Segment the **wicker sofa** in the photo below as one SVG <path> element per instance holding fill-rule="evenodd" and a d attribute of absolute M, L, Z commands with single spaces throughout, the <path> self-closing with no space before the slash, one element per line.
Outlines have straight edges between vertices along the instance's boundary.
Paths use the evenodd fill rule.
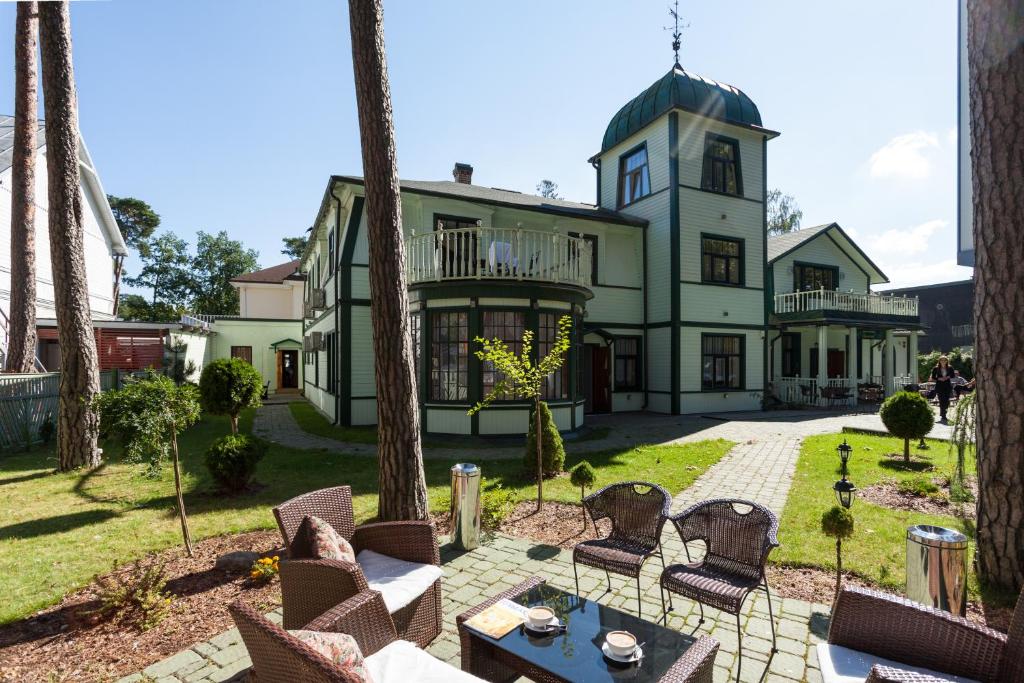
<path fill-rule="evenodd" d="M 350 486 L 340 486 L 315 491 L 295 497 L 274 508 L 274 514 L 286 546 L 290 547 L 296 532 L 306 516 L 316 516 L 328 523 L 351 544 L 357 554 L 357 563 L 329 560 L 288 558 L 280 567 L 284 628 L 297 629 L 343 601 L 366 590 L 379 590 L 389 606 L 398 636 L 425 648 L 442 630 L 441 579 L 430 579 L 423 585 L 413 584 L 414 597 L 396 601 L 395 592 L 402 589 L 402 580 L 392 572 L 388 574 L 386 566 L 394 560 L 404 561 L 415 572 L 413 565 L 440 567 L 440 554 L 434 525 L 427 521 L 384 522 L 355 526 Z M 376 560 L 372 566 L 385 569 L 375 575 L 366 558 Z"/>
<path fill-rule="evenodd" d="M 380 593 L 367 590 L 353 596 L 301 627 L 305 630 L 347 633 L 356 640 L 365 659 L 365 665 L 375 683 L 479 683 L 480 679 L 436 659 L 411 643 L 400 639 Z M 297 681 L 320 683 L 361 683 L 361 679 L 333 663 L 305 643 L 273 623 L 244 603 L 238 602 L 228 607 L 252 660 L 252 679 L 264 683 L 293 683 Z"/>
<path fill-rule="evenodd" d="M 824 683 L 842 683 L 865 681 L 872 683 L 939 683 L 943 681 L 980 681 L 984 683 L 1024 683 L 1024 592 L 1018 601 L 1008 634 L 1003 634 L 952 615 L 893 595 L 856 587 L 846 587 L 840 593 L 834 606 L 827 643 L 818 644 L 818 657 Z"/>

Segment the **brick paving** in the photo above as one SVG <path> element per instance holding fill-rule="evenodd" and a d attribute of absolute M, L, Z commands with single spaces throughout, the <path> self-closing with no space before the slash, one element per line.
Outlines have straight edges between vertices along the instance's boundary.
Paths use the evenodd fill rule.
<path fill-rule="evenodd" d="M 459 666 L 459 642 L 454 621 L 457 614 L 535 574 L 566 590 L 575 591 L 570 551 L 501 535 L 492 535 L 476 551 L 460 552 L 447 545 L 442 547 L 444 603 L 444 631 L 427 649 L 433 656 Z M 741 619 L 743 638 L 743 663 L 741 681 L 821 681 L 813 646 L 827 636 L 829 607 L 824 605 L 773 596 L 779 650 L 772 656 L 767 597 L 759 592 L 747 599 Z M 746 439 L 672 501 L 675 511 L 697 500 L 715 497 L 739 497 L 757 501 L 780 513 L 784 505 L 799 453 L 799 436 L 791 435 L 785 438 Z M 250 661 L 236 629 L 232 629 L 206 642 L 197 644 L 118 682 L 195 683 L 245 680 Z M 705 624 L 698 626 L 698 605 L 676 596 L 667 623 L 670 628 L 710 634 L 722 643 L 715 666 L 715 681 L 735 679 L 738 643 L 735 617 L 705 607 Z M 604 571 L 579 567 L 581 594 L 622 610 L 635 613 L 637 605 L 635 582 L 612 575 L 612 590 L 606 593 Z M 660 561 L 649 561 L 641 576 L 643 617 L 652 620 L 662 617 L 659 584 Z M 667 526 L 662 537 L 667 562 L 686 561 L 682 545 L 672 528 Z"/>

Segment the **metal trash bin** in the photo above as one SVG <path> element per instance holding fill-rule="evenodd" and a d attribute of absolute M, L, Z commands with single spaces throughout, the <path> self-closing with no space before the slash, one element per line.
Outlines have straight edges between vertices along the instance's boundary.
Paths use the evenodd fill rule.
<path fill-rule="evenodd" d="M 907 597 L 922 604 L 947 611 L 962 617 L 966 615 L 967 597 L 966 589 L 968 540 L 965 535 L 955 530 L 929 525 L 916 525 L 908 528 L 906 549 Z"/>
<path fill-rule="evenodd" d="M 472 463 L 460 463 L 451 468 L 451 500 L 450 541 L 457 549 L 470 550 L 477 548 L 479 544 L 481 523 L 480 502 L 481 469 Z"/>

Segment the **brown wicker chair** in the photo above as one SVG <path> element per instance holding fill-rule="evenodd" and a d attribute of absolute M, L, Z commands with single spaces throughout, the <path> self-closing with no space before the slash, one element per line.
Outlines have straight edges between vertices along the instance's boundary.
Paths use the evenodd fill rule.
<path fill-rule="evenodd" d="M 828 636 L 828 643 L 913 666 L 990 683 L 1024 683 L 1024 591 L 1018 600 L 1009 631 L 1006 635 L 945 612 L 918 604 L 901 597 L 858 587 L 843 587 L 834 605 Z M 868 683 L 931 683 L 939 680 L 921 673 L 910 672 L 876 664 L 867 678 Z"/>
<path fill-rule="evenodd" d="M 252 669 L 260 683 L 291 683 L 295 681 L 307 681 L 329 683 L 360 683 L 361 679 L 342 669 L 244 603 L 237 602 L 228 607 L 252 660 Z M 300 627 L 305 630 L 344 632 L 355 638 L 364 657 L 372 655 L 398 638 L 395 627 L 379 592 L 365 591 L 348 599 L 311 622 Z"/>
<path fill-rule="evenodd" d="M 637 579 L 638 613 L 642 616 L 641 588 L 639 578 L 643 563 L 656 553 L 661 559 L 663 569 L 665 563 L 660 544 L 661 531 L 670 510 L 671 497 L 665 489 L 655 484 L 644 482 L 621 482 L 604 487 L 584 499 L 584 506 L 596 525 L 601 519 L 611 519 L 612 529 L 608 537 L 582 542 L 574 547 L 573 564 L 577 595 L 579 591 L 577 563 L 605 570 L 608 587 L 611 591 L 610 572 Z"/>
<path fill-rule="evenodd" d="M 355 527 L 350 486 L 341 486 L 315 491 L 292 498 L 273 510 L 286 546 L 290 546 L 298 527 L 307 515 L 317 516 L 327 522 L 342 536 L 349 540 L 357 553 L 366 549 L 404 560 L 440 566 L 439 548 L 433 523 L 425 521 L 382 522 Z M 281 563 L 280 575 L 285 629 L 297 629 L 350 597 L 368 589 L 366 578 L 357 564 L 331 560 L 290 559 Z M 425 647 L 440 634 L 442 627 L 441 585 L 439 579 L 415 601 L 391 615 L 400 637 Z"/>
<path fill-rule="evenodd" d="M 672 609 L 672 593 L 697 601 L 700 611 L 700 623 L 704 623 L 704 604 L 736 616 L 738 643 L 737 681 L 742 664 L 742 633 L 739 614 L 746 597 L 754 590 L 763 590 L 768 597 L 769 615 L 772 631 L 772 652 L 776 651 L 775 625 L 770 593 L 765 574 L 765 565 L 769 552 L 779 545 L 777 540 L 778 520 L 772 511 L 754 502 L 737 499 L 713 499 L 696 504 L 670 518 L 682 539 L 688 560 L 687 564 L 673 564 L 664 569 L 661 578 L 662 606 L 666 616 Z M 688 543 L 697 540 L 704 541 L 705 553 L 700 562 L 692 562 Z M 736 506 L 750 507 L 749 512 L 741 512 Z M 665 603 L 666 591 L 669 597 L 667 609 Z"/>

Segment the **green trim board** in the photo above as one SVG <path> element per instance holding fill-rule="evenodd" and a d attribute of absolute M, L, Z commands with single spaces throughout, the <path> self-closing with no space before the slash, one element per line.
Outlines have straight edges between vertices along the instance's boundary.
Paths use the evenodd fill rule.
<path fill-rule="evenodd" d="M 765 202 L 761 200 L 724 192 L 720 192 L 683 183 L 679 183 L 679 187 L 685 189 L 712 194 L 717 196 L 735 199 L 763 205 Z"/>
<path fill-rule="evenodd" d="M 763 324 L 766 332 L 774 299 L 774 275 L 773 266 L 769 265 L 767 255 L 768 230 L 767 201 L 767 148 L 768 136 L 763 136 L 762 141 L 762 271 L 764 297 L 763 298 Z M 770 350 L 770 344 L 763 343 L 767 340 L 762 340 L 762 390 L 766 390 L 773 368 L 769 365 L 773 362 Z M 767 396 L 762 396 L 762 409 L 766 404 Z"/>
<path fill-rule="evenodd" d="M 593 293 L 587 288 L 561 283 L 516 282 L 477 280 L 455 281 L 425 282 L 409 285 L 409 292 L 418 292 L 420 300 L 426 300 L 440 298 L 453 298 L 452 291 L 464 298 L 467 285 L 471 284 L 473 288 L 473 296 L 479 298 L 502 298 L 539 299 L 561 301 L 583 306 L 585 302 L 593 297 Z"/>
<path fill-rule="evenodd" d="M 670 352 L 670 384 L 672 392 L 671 414 L 676 415 L 680 414 L 680 403 L 678 393 L 681 387 L 680 331 L 681 307 L 681 291 L 678 283 L 681 278 L 681 239 L 679 181 L 678 112 L 673 111 L 669 114 L 668 127 L 669 161 L 669 184 L 672 189 L 670 196 L 670 281 L 672 284 L 670 294 L 671 317 Z"/>
<path fill-rule="evenodd" d="M 863 268 L 860 265 L 855 259 L 849 259 L 854 265 L 867 279 L 867 291 L 870 291 L 871 283 L 871 275 Z M 825 234 L 828 239 L 841 251 L 845 254 L 846 250 L 840 245 L 838 241 L 833 238 L 826 230 Z"/>
<path fill-rule="evenodd" d="M 735 285 L 723 283 L 705 282 L 684 279 L 680 280 L 680 284 L 696 285 L 712 287 L 726 287 L 730 289 L 737 289 L 757 291 L 763 291 L 763 288 L 743 285 Z"/>
<path fill-rule="evenodd" d="M 337 423 L 343 426 L 351 426 L 351 381 L 353 340 L 352 336 L 351 271 L 350 264 L 352 260 L 364 206 L 365 198 L 361 196 L 355 196 L 346 229 L 338 269 L 339 301 L 346 302 L 337 304 L 338 314 L 337 326 L 339 341 L 339 377 L 344 379 L 340 383 L 337 400 L 338 408 Z"/>
<path fill-rule="evenodd" d="M 874 323 L 894 329 L 923 330 L 925 327 L 917 316 L 896 316 L 883 314 L 863 313 L 844 311 L 830 311 L 817 310 L 813 311 L 789 313 L 772 313 L 769 324 L 776 325 L 787 323 L 820 323 L 854 325 L 865 323 Z"/>
<path fill-rule="evenodd" d="M 283 339 L 273 343 L 269 345 L 271 349 L 277 350 L 278 347 L 293 346 L 300 348 L 302 347 L 302 342 L 294 339 L 289 338 L 287 339 Z"/>
<path fill-rule="evenodd" d="M 806 237 L 784 251 L 778 254 L 769 260 L 769 263 L 773 263 L 787 256 L 800 248 L 809 242 L 834 229 L 840 234 L 869 265 L 870 267 L 874 269 L 884 282 L 889 282 L 888 278 L 884 273 L 842 228 L 834 222 L 829 224 L 822 229 L 811 233 Z M 849 252 L 840 245 L 840 249 L 849 256 Z"/>

